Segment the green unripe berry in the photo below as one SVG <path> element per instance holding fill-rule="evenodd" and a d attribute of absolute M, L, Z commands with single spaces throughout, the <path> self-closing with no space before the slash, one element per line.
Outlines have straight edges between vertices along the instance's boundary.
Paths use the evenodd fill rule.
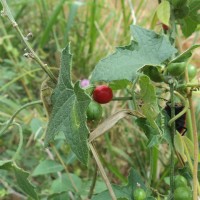
<path fill-rule="evenodd" d="M 87 119 L 90 120 L 99 120 L 102 116 L 102 107 L 99 103 L 92 101 L 91 101 L 88 107 L 87 112 Z"/>
<path fill-rule="evenodd" d="M 167 66 L 167 71 L 170 75 L 175 76 L 179 76 L 183 74 L 185 72 L 186 64 L 185 62 L 181 62 L 179 63 L 172 63 Z"/>
<path fill-rule="evenodd" d="M 174 200 L 193 200 L 192 196 L 192 192 L 190 188 L 186 187 L 179 187 L 175 189 L 174 194 Z"/>
<path fill-rule="evenodd" d="M 135 189 L 133 194 L 134 198 L 134 200 L 145 200 L 146 198 L 146 194 L 145 190 L 141 188 L 136 188 L 138 189 Z"/>
<path fill-rule="evenodd" d="M 186 178 L 180 175 L 177 175 L 175 178 L 175 188 L 182 187 L 186 187 L 187 185 L 187 180 L 185 179 Z"/>
<path fill-rule="evenodd" d="M 188 77 L 190 81 L 194 78 L 196 77 L 197 73 L 197 68 L 194 66 L 190 64 L 190 65 L 187 66 Z"/>

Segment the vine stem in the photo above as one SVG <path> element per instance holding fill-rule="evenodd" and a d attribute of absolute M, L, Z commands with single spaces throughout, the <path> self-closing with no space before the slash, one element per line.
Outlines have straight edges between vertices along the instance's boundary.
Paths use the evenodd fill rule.
<path fill-rule="evenodd" d="M 198 182 L 198 159 L 199 151 L 198 136 L 196 124 L 196 121 L 194 107 L 192 99 L 192 92 L 191 92 L 188 98 L 191 111 L 191 117 L 193 133 L 194 152 L 194 156 L 193 171 L 193 199 L 196 200 L 198 196 L 197 188 Z"/>
<path fill-rule="evenodd" d="M 187 88 L 188 99 L 189 103 L 190 111 L 190 116 L 189 116 L 191 120 L 190 121 L 192 129 L 191 131 L 192 131 L 194 147 L 194 153 L 193 170 L 193 200 L 197 200 L 198 196 L 198 183 L 199 185 L 198 178 L 198 163 L 199 149 L 198 136 L 196 122 L 194 106 L 192 98 L 192 94 L 193 94 L 191 89 Z M 188 74 L 186 69 L 185 75 L 186 81 L 188 85 L 189 79 Z"/>
<path fill-rule="evenodd" d="M 92 199 L 91 198 L 93 194 L 96 182 L 97 178 L 97 164 L 95 164 L 94 173 L 93 179 L 92 182 L 88 196 L 88 199 Z"/>
<path fill-rule="evenodd" d="M 20 138 L 18 147 L 12 159 L 14 162 L 16 160 L 22 148 L 23 142 L 23 133 L 22 128 L 18 123 L 14 123 L 12 124 L 17 126 L 19 130 L 19 134 Z"/>
<path fill-rule="evenodd" d="M 38 104 L 40 104 L 43 102 L 40 100 L 36 101 L 34 101 L 26 104 L 24 105 L 15 112 L 10 119 L 11 120 L 9 120 L 5 123 L 6 125 L 0 132 L 0 136 L 6 131 L 13 122 L 18 113 L 24 109 L 30 106 Z"/>
<path fill-rule="evenodd" d="M 169 126 L 171 126 L 173 122 L 174 122 L 184 114 L 186 113 L 189 107 L 189 104 L 188 103 L 182 95 L 175 91 L 174 90 L 174 94 L 176 94 L 182 101 L 184 105 L 184 109 L 179 113 L 172 118 L 171 118 L 169 122 L 168 121 Z"/>
<path fill-rule="evenodd" d="M 131 97 L 115 97 L 111 100 L 114 101 L 120 101 L 133 100 L 133 97 L 129 96 Z"/>
<path fill-rule="evenodd" d="M 96 162 L 101 174 L 103 179 L 107 186 L 109 192 L 112 199 L 113 200 L 117 200 L 117 199 L 113 190 L 110 182 L 106 174 L 102 164 L 99 158 L 96 150 L 92 143 L 89 143 L 90 148 L 94 158 Z"/>
<path fill-rule="evenodd" d="M 188 148 L 184 140 L 183 139 L 183 143 L 185 152 L 189 166 L 189 167 L 192 173 L 193 169 L 193 165 L 189 152 Z M 197 185 L 199 194 L 200 194 L 200 186 L 198 181 Z"/>
<path fill-rule="evenodd" d="M 154 168 L 153 170 L 154 167 L 153 158 L 153 149 L 152 148 L 154 147 L 151 147 L 150 150 L 150 173 L 148 182 L 149 186 L 149 188 L 150 188 L 152 181 Z"/>
<path fill-rule="evenodd" d="M 26 47 L 29 51 L 28 56 L 35 60 L 41 67 L 54 83 L 57 83 L 57 80 L 49 68 L 47 64 L 43 63 L 42 61 L 37 55 L 32 48 L 28 41 L 28 38 L 24 36 L 17 23 L 14 18 L 6 1 L 7 0 L 1 0 L 2 5 L 3 7 L 3 11 L 1 13 L 2 16 L 6 16 L 10 21 L 14 28 L 15 28 L 19 35 Z"/>
<path fill-rule="evenodd" d="M 185 84 L 180 84 L 177 88 L 191 87 L 192 88 L 200 88 L 200 84 L 198 83 L 189 83 Z"/>
<path fill-rule="evenodd" d="M 172 144 L 171 149 L 170 166 L 170 199 L 174 200 L 174 170 L 175 166 L 174 153 L 175 153 L 174 146 L 174 137 L 176 132 L 175 125 L 175 121 L 172 121 L 171 126 L 171 136 Z M 174 82 L 173 79 L 171 84 L 170 82 L 170 87 L 171 103 L 171 118 L 173 119 L 175 116 L 175 110 L 174 93 Z"/>

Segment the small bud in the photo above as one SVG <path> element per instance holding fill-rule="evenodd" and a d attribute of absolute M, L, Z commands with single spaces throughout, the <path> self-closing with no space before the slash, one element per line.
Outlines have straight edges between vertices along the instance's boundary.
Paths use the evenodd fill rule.
<path fill-rule="evenodd" d="M 27 37 L 33 37 L 32 31 L 31 33 L 30 31 L 27 35 Z"/>
<path fill-rule="evenodd" d="M 18 26 L 19 25 L 15 22 L 12 23 L 12 24 L 14 28 Z"/>
<path fill-rule="evenodd" d="M 140 183 L 137 182 L 137 187 L 141 187 Z"/>
<path fill-rule="evenodd" d="M 169 30 L 169 26 L 165 25 L 167 24 L 162 24 L 162 26 L 163 30 L 168 31 Z"/>
<path fill-rule="evenodd" d="M 174 81 L 171 77 L 168 81 L 169 84 L 174 84 Z"/>
<path fill-rule="evenodd" d="M 27 58 L 31 57 L 30 56 L 29 53 L 25 53 L 23 56 Z"/>
<path fill-rule="evenodd" d="M 4 10 L 1 10 L 1 15 L 2 17 L 6 16 L 6 12 L 5 14 Z"/>
<path fill-rule="evenodd" d="M 27 39 L 31 39 L 33 36 L 32 32 L 29 32 L 26 37 Z"/>
<path fill-rule="evenodd" d="M 80 84 L 82 88 L 89 86 L 90 83 L 88 79 L 84 79 L 82 80 L 81 80 Z"/>

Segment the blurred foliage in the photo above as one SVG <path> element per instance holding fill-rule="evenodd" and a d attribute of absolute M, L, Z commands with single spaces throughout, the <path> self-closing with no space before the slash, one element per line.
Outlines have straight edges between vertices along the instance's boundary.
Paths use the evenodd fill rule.
<path fill-rule="evenodd" d="M 59 59 L 61 50 L 70 42 L 75 59 L 73 59 L 74 80 L 87 78 L 94 67 L 99 60 L 114 51 L 115 46 L 125 45 L 130 42 L 130 34 L 129 27 L 132 22 L 132 18 L 131 9 L 128 1 L 118 0 L 90 0 L 86 1 L 82 0 L 77 1 L 69 0 L 7 0 L 8 3 L 21 30 L 26 35 L 31 32 L 34 35 L 29 40 L 33 47 L 44 62 L 51 67 L 59 67 Z M 164 183 L 164 178 L 169 175 L 169 169 L 165 167 L 168 165 L 170 155 L 166 152 L 168 147 L 163 146 L 158 157 L 159 147 L 152 152 L 146 147 L 147 139 L 145 136 L 130 119 L 125 119 L 118 123 L 110 132 L 103 137 L 99 138 L 96 146 L 101 155 L 101 159 L 106 169 L 111 182 L 126 184 L 130 167 L 132 166 L 139 171 L 144 180 L 148 179 L 148 174 L 150 162 L 149 158 L 149 154 L 153 152 L 155 165 L 159 166 L 153 176 L 153 180 L 152 187 L 159 188 L 159 193 L 164 193 L 168 189 L 168 185 Z M 23 44 L 8 20 L 1 17 L 0 22 L 0 67 L 1 71 L 0 76 L 0 124 L 9 119 L 16 110 L 26 103 L 40 98 L 40 85 L 46 76 L 35 62 L 23 56 L 26 51 Z M 24 143 L 20 155 L 17 160 L 17 164 L 31 173 L 31 180 L 37 188 L 37 193 L 40 194 L 40 199 L 45 199 L 49 195 L 65 191 L 60 187 L 63 180 L 67 180 L 68 178 L 62 167 L 58 170 L 40 171 L 38 172 L 40 166 L 50 162 L 54 160 L 52 165 L 58 165 L 59 160 L 55 151 L 51 151 L 43 148 L 44 131 L 47 123 L 47 118 L 41 104 L 33 107 L 27 108 L 18 114 L 15 121 L 23 126 Z M 63 141 L 63 135 L 57 135 L 55 146 L 57 148 L 61 157 L 68 167 L 69 172 L 73 173 L 73 180 L 78 184 L 78 189 L 84 189 L 88 192 L 94 172 L 94 161 L 90 160 L 89 167 L 81 165 L 69 148 Z M 14 155 L 19 142 L 18 130 L 12 125 L 7 132 L 0 139 L 0 158 L 9 159 Z M 10 199 L 25 198 L 20 188 L 16 186 L 12 176 L 4 171 L 0 171 L 0 199 Z M 157 2 L 148 3 L 148 1 L 142 0 L 133 1 L 138 26 L 139 25 L 149 28 Z M 108 117 L 119 108 L 126 108 L 127 104 L 116 102 L 111 105 L 104 105 L 104 117 Z M 105 184 L 98 180 L 95 189 L 96 193 L 103 191 L 105 188 Z M 188 45 L 181 41 L 182 35 L 181 33 L 177 46 L 182 50 Z M 160 24 L 157 24 L 155 28 L 159 33 L 162 28 Z M 188 40 L 198 40 L 197 35 L 192 35 Z M 123 94 L 128 95 L 128 91 L 125 90 Z M 53 196 L 48 199 L 54 199 Z M 64 196 L 68 195 L 60 193 Z"/>

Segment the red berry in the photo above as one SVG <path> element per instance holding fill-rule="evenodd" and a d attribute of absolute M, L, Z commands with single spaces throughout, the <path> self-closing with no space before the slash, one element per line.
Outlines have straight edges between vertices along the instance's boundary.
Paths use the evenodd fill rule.
<path fill-rule="evenodd" d="M 99 86 L 98 86 L 94 89 L 93 94 L 93 99 L 97 102 L 101 104 L 105 104 L 111 101 L 113 97 L 112 89 L 109 87 L 105 85 L 101 85 Z"/>
<path fill-rule="evenodd" d="M 163 30 L 168 31 L 169 30 L 169 26 L 168 26 L 164 24 L 162 24 L 162 26 Z"/>

